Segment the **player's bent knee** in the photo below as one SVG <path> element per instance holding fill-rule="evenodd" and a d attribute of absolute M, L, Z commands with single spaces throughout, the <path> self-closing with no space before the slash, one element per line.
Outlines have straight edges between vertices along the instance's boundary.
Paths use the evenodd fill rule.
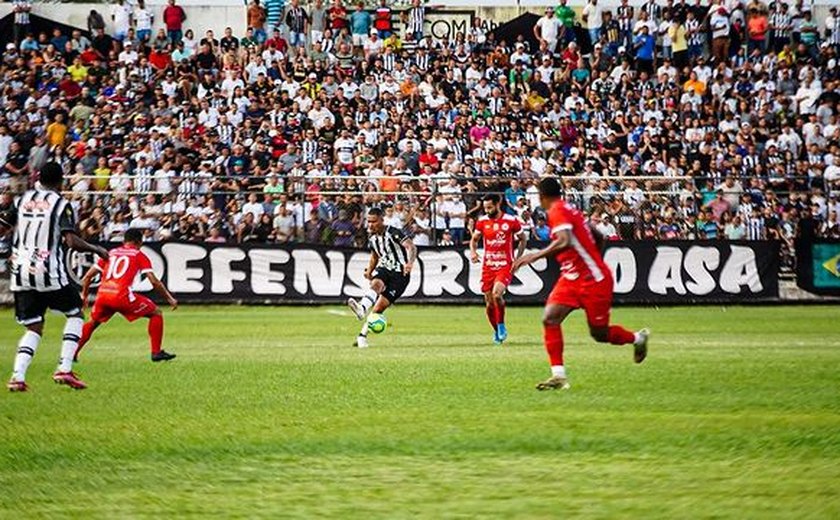
<path fill-rule="evenodd" d="M 590 327 L 590 334 L 592 338 L 596 341 L 601 343 L 608 342 L 608 329 L 605 327 Z"/>
<path fill-rule="evenodd" d="M 542 322 L 544 327 L 559 326 L 563 321 L 554 315 L 546 314 L 543 318 Z"/>
<path fill-rule="evenodd" d="M 39 336 L 43 335 L 43 321 L 40 321 L 40 322 L 32 324 L 26 326 L 26 329 L 39 335 Z"/>

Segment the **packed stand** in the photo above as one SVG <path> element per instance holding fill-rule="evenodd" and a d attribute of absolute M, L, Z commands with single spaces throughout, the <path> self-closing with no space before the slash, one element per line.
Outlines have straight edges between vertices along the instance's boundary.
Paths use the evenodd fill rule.
<path fill-rule="evenodd" d="M 246 9 L 247 33 L 184 30 L 190 14 L 173 0 L 160 12 L 118 1 L 106 14 L 90 11 L 88 39 L 81 31 L 32 34 L 28 31 L 28 1 L 15 1 L 15 43 L 9 43 L 3 56 L 0 138 L 1 205 L 11 205 L 11 194 L 35 182 L 40 165 L 55 159 L 64 166 L 85 239 L 118 240 L 128 227 L 144 228 L 148 239 L 217 242 L 306 242 L 345 246 L 363 246 L 365 207 L 384 205 L 389 224 L 411 230 L 418 245 L 460 244 L 469 238 L 484 192 L 503 193 L 507 212 L 522 217 L 533 240 L 546 240 L 549 234 L 534 182 L 544 175 L 562 175 L 567 195 L 609 239 L 780 239 L 788 248 L 803 226 L 822 236 L 839 238 L 840 117 L 840 21 L 836 9 L 819 25 L 800 2 L 656 3 L 607 9 L 591 0 L 580 15 L 564 4 L 546 10 L 533 27 L 538 47 L 520 35 L 516 41 L 497 41 L 478 18 L 468 32 L 437 40 L 423 29 L 429 10 L 417 1 L 396 13 L 384 0 L 377 7 L 290 3 L 282 11 L 254 0 Z M 105 15 L 114 20 L 115 34 L 105 33 Z M 151 30 L 159 16 L 166 29 Z"/>

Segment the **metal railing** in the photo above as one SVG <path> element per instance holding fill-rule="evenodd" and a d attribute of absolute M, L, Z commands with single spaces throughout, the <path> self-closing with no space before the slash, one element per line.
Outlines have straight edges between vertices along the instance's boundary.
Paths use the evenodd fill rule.
<path fill-rule="evenodd" d="M 438 211 L 441 200 L 459 196 L 466 198 L 465 226 L 480 214 L 479 198 L 490 193 L 504 195 L 503 186 L 515 179 L 508 177 L 475 177 L 443 175 L 412 177 L 402 176 L 358 176 L 288 175 L 272 190 L 264 191 L 265 184 L 272 182 L 270 176 L 248 176 L 238 177 L 220 176 L 207 172 L 204 177 L 166 178 L 173 188 L 170 192 L 145 190 L 113 191 L 109 190 L 65 191 L 71 198 L 92 200 L 104 198 L 108 204 L 115 198 L 124 200 L 155 195 L 155 204 L 173 200 L 182 201 L 200 196 L 221 202 L 220 210 L 227 212 L 231 202 L 243 203 L 250 194 L 270 195 L 275 202 L 283 195 L 304 208 L 300 214 L 295 216 L 298 239 L 304 239 L 304 224 L 308 221 L 305 206 L 327 197 L 334 198 L 337 204 L 348 204 L 347 199 L 363 206 L 376 205 L 393 206 L 401 203 L 411 217 L 421 211 L 428 211 L 431 241 L 436 244 L 443 230 Z M 571 184 L 576 190 L 567 194 L 567 198 L 581 202 L 584 210 L 591 210 L 590 202 L 595 196 L 606 201 L 626 196 L 621 185 L 634 180 L 639 186 L 639 193 L 646 199 L 668 199 L 675 204 L 679 198 L 691 197 L 697 203 L 701 193 L 696 187 L 700 181 L 713 180 L 720 181 L 722 177 L 708 177 L 643 175 L 645 176 L 602 176 L 596 177 L 558 176 L 563 185 Z M 247 181 L 249 185 L 239 190 L 213 190 L 214 182 Z M 538 179 L 518 179 L 522 187 L 525 203 L 529 204 L 536 196 L 535 191 L 526 192 Z M 111 179 L 100 176 L 73 176 L 74 181 L 87 180 L 102 184 Z M 155 188 L 156 177 L 143 176 L 142 181 Z M 605 180 L 610 186 L 608 190 L 591 189 Z M 173 215 L 165 215 L 166 225 L 179 222 Z M 786 181 L 805 181 L 807 177 L 788 177 Z M 363 222 L 357 221 L 356 226 L 359 233 L 364 234 Z M 788 191 L 775 189 L 775 193 L 784 196 Z M 383 190 L 383 181 L 388 182 L 391 189 Z M 461 191 L 451 186 L 453 177 Z M 242 207 L 234 205 L 231 213 Z M 130 175 L 126 180 L 138 180 Z M 183 182 L 190 183 L 185 190 Z"/>

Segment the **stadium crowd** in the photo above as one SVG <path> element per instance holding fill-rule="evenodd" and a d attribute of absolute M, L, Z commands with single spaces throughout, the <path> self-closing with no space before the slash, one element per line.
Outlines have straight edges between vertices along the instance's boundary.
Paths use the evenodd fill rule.
<path fill-rule="evenodd" d="M 313 242 L 340 245 L 363 245 L 365 206 L 384 205 L 388 223 L 411 230 L 419 245 L 464 243 L 480 210 L 479 198 L 486 192 L 503 193 L 507 212 L 521 216 L 533 240 L 546 240 L 549 234 L 534 182 L 546 174 L 562 176 L 568 199 L 582 208 L 609 239 L 780 239 L 788 246 L 804 226 L 819 235 L 840 238 L 840 65 L 840 19 L 835 8 L 818 24 L 802 3 L 723 0 L 667 1 L 605 8 L 593 0 L 580 13 L 561 3 L 545 10 L 533 28 L 536 46 L 521 34 L 513 41 L 497 40 L 478 18 L 469 30 L 440 40 L 423 29 L 428 10 L 417 0 L 398 13 L 384 0 L 375 8 L 292 1 L 280 12 L 252 0 L 246 11 L 247 33 L 182 30 L 190 12 L 172 0 L 159 12 L 119 0 L 106 13 L 90 12 L 88 37 L 81 31 L 31 34 L 28 0 L 15 0 L 15 38 L 2 53 L 0 108 L 0 209 L 10 206 L 13 194 L 36 181 L 38 168 L 50 159 L 62 163 L 85 239 L 118 240 L 128 227 L 144 228 L 148 239 L 220 242 Z M 151 30 L 158 16 L 166 29 Z M 116 30 L 105 32 L 106 15 Z"/>

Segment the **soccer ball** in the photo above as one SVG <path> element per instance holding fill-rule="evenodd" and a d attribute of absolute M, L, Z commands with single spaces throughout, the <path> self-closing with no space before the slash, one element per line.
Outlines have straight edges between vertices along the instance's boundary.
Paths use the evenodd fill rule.
<path fill-rule="evenodd" d="M 385 317 L 383 314 L 374 313 L 369 316 L 367 321 L 369 330 L 373 332 L 378 334 L 384 332 L 386 328 L 387 324 Z"/>

